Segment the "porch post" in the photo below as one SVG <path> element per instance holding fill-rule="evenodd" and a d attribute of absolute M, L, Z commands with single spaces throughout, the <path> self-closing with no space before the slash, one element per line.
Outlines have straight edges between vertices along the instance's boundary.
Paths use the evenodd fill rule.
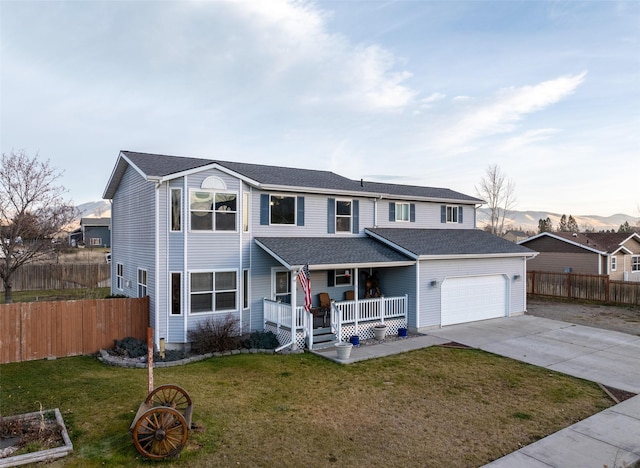
<path fill-rule="evenodd" d="M 354 303 L 355 313 L 355 322 L 354 326 L 355 330 L 355 334 L 358 335 L 359 333 L 359 271 L 357 267 L 354 270 L 354 297 L 355 305 Z"/>
<path fill-rule="evenodd" d="M 291 323 L 290 327 L 291 333 L 292 348 L 294 351 L 297 347 L 296 343 L 297 343 L 296 337 L 297 333 L 297 277 L 299 272 L 292 271 L 291 274 Z"/>

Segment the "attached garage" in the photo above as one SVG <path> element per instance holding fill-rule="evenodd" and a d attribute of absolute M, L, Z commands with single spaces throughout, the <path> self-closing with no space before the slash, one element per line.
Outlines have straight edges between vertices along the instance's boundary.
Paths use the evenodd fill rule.
<path fill-rule="evenodd" d="M 505 275 L 481 275 L 477 276 L 447 277 L 442 283 L 441 298 L 441 326 L 508 316 L 507 301 L 507 280 Z"/>

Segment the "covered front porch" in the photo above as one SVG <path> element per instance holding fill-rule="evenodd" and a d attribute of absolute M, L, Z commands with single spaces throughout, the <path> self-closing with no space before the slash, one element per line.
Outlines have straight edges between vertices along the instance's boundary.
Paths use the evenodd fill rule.
<path fill-rule="evenodd" d="M 271 237 L 255 239 L 256 244 L 271 257 L 271 296 L 263 296 L 263 328 L 277 335 L 283 349 L 290 346 L 311 349 L 321 343 L 347 341 L 356 334 L 361 339 L 372 338 L 374 325 L 384 323 L 388 334 L 397 334 L 399 328 L 408 328 L 410 321 L 408 314 L 410 298 L 415 297 L 415 260 L 369 237 L 336 237 L 294 238 Z M 297 280 L 304 267 L 311 292 L 305 300 L 305 290 Z M 267 257 L 261 257 L 264 264 Z"/>
<path fill-rule="evenodd" d="M 314 349 L 314 338 L 319 335 L 313 332 L 319 328 L 326 328 L 334 336 L 334 340 L 338 342 L 350 340 L 352 336 L 358 336 L 361 340 L 373 338 L 374 334 L 373 330 L 375 325 L 383 324 L 387 326 L 387 335 L 398 334 L 398 329 L 407 327 L 408 296 L 370 298 L 345 301 L 332 301 L 328 311 L 329 321 L 318 327 L 314 311 L 307 311 L 303 305 L 294 307 L 290 304 L 267 299 L 263 301 L 265 322 L 264 327 L 266 331 L 272 331 L 278 338 L 281 345 L 280 350 L 289 347 Z"/>

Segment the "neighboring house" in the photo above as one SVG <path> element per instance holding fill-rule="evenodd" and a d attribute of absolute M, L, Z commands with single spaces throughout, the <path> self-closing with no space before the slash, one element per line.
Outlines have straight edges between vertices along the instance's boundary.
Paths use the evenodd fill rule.
<path fill-rule="evenodd" d="M 327 171 L 301 169 L 121 151 L 103 196 L 112 201 L 112 293 L 135 297 L 150 295 L 150 322 L 155 331 L 155 344 L 163 337 L 168 346 L 180 347 L 189 343 L 189 331 L 208 318 L 223 318 L 230 314 L 237 318 L 243 331 L 273 330 L 284 346 L 313 346 L 321 332 L 343 341 L 353 334 L 370 337 L 374 323 L 384 321 L 392 333 L 405 326 L 414 332 L 456 323 L 521 314 L 526 310 L 526 259 L 535 252 L 476 229 L 476 208 L 483 201 L 448 189 L 355 181 Z M 314 308 L 309 312 L 304 311 L 304 294 L 296 277 L 308 263 Z M 327 293 L 334 301 L 329 308 L 321 308 L 319 293 Z"/>
<path fill-rule="evenodd" d="M 608 275 L 611 280 L 640 281 L 640 236 L 636 233 L 578 233 L 558 232 L 552 233 L 544 232 L 518 243 L 540 253 L 533 259 L 528 260 L 527 265 L 528 270 L 552 272 L 568 272 L 582 274 L 591 274 Z"/>
<path fill-rule="evenodd" d="M 83 245 L 87 247 L 105 247 L 109 248 L 111 244 L 111 231 L 110 226 L 111 218 L 98 218 L 82 217 L 80 223 L 80 227 L 71 233 L 69 235 L 69 245 L 74 246 Z"/>
<path fill-rule="evenodd" d="M 527 238 L 527 234 L 523 231 L 513 230 L 508 230 L 503 236 L 503 238 L 509 241 L 514 242 L 519 242 Z"/>

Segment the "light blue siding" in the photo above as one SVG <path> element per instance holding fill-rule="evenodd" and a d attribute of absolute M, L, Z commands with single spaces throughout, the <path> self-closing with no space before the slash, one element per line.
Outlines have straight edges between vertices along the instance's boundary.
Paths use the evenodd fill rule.
<path fill-rule="evenodd" d="M 440 325 L 441 309 L 441 284 L 448 277 L 470 276 L 479 275 L 501 274 L 506 275 L 509 300 L 507 305 L 509 315 L 525 312 L 526 284 L 524 270 L 525 263 L 523 257 L 506 257 L 504 258 L 443 260 L 424 260 L 419 262 L 420 285 L 419 283 L 420 305 L 418 319 L 418 328 L 426 328 Z M 520 279 L 515 281 L 513 279 L 515 275 L 520 275 Z M 430 284 L 434 280 L 438 283 L 435 287 Z"/>
<path fill-rule="evenodd" d="M 400 228 L 433 229 L 475 229 L 475 205 L 463 205 L 459 203 L 453 203 L 447 204 L 432 202 L 411 202 L 415 207 L 415 222 L 402 222 L 390 221 L 389 210 L 389 204 L 399 202 L 406 203 L 406 201 L 398 200 L 388 200 L 384 199 L 377 202 L 378 216 L 378 227 Z M 459 206 L 463 206 L 463 212 L 462 223 L 441 223 L 441 209 L 442 205 Z"/>

